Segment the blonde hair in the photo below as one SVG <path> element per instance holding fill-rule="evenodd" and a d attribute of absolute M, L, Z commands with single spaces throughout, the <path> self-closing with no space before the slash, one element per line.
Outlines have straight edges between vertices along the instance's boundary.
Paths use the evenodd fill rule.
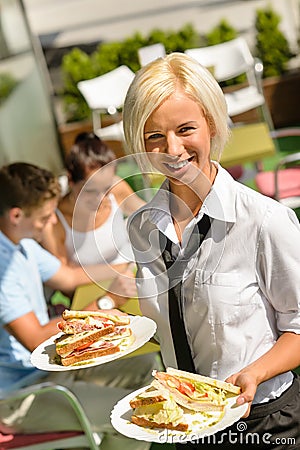
<path fill-rule="evenodd" d="M 211 134 L 211 158 L 219 160 L 229 135 L 227 108 L 223 92 L 211 73 L 194 59 L 183 53 L 174 52 L 163 58 L 159 58 L 145 66 L 137 72 L 128 90 L 124 105 L 123 118 L 125 141 L 128 152 L 137 154 L 145 153 L 144 138 L 144 127 L 147 120 L 157 107 L 180 87 L 192 99 L 200 105 L 209 125 Z"/>

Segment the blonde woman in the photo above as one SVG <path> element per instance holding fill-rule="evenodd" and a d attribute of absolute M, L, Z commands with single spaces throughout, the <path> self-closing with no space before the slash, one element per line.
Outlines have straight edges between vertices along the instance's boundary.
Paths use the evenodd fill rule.
<path fill-rule="evenodd" d="M 137 281 L 140 304 L 143 313 L 156 321 L 158 326 L 157 336 L 165 365 L 195 371 L 202 374 L 231 382 L 242 388 L 236 403 L 249 405 L 244 418 L 248 433 L 238 432 L 236 425 L 215 436 L 215 443 L 222 443 L 222 447 L 232 447 L 231 433 L 237 435 L 237 442 L 245 445 L 249 433 L 255 436 L 260 448 L 267 448 L 264 439 L 268 439 L 274 449 L 286 449 L 286 437 L 294 438 L 291 448 L 300 448 L 300 409 L 299 378 L 291 371 L 300 364 L 300 278 L 299 274 L 300 230 L 298 221 L 292 210 L 236 182 L 218 162 L 228 137 L 226 102 L 221 89 L 209 71 L 185 54 L 174 53 L 148 64 L 137 73 L 128 91 L 123 114 L 125 137 L 128 150 L 135 154 L 145 172 L 151 166 L 165 175 L 167 179 L 151 202 L 146 205 L 131 217 L 128 225 L 138 267 Z M 197 449 L 197 445 L 186 444 L 182 448 Z M 181 337 L 178 342 L 179 324 L 181 322 Z"/>

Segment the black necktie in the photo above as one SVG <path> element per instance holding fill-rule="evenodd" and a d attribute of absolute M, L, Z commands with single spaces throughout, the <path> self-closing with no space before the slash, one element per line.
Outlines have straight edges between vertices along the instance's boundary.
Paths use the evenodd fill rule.
<path fill-rule="evenodd" d="M 160 245 L 162 252 L 162 256 L 167 270 L 169 281 L 168 297 L 169 317 L 170 326 L 178 368 L 187 371 L 194 373 L 195 369 L 190 347 L 189 346 L 184 323 L 181 294 L 182 290 L 182 279 L 185 267 L 193 255 L 197 252 L 203 241 L 211 225 L 209 217 L 205 214 L 194 228 L 187 246 L 184 250 L 183 254 L 183 258 L 177 259 L 172 258 L 171 248 L 173 243 L 164 235 L 160 232 Z"/>

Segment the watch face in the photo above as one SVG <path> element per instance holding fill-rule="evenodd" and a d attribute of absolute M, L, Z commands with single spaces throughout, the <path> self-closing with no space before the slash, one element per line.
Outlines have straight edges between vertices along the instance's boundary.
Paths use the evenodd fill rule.
<path fill-rule="evenodd" d="M 113 309 L 115 305 L 112 299 L 108 297 L 102 297 L 104 298 L 100 298 L 97 302 L 99 309 Z"/>

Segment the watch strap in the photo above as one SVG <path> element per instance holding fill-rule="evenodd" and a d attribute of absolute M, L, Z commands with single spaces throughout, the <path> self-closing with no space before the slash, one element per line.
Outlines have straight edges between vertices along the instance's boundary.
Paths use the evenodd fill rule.
<path fill-rule="evenodd" d="M 97 305 L 97 307 L 101 310 L 114 309 L 115 307 L 115 303 L 113 299 L 109 296 L 107 295 L 102 297 L 101 297 L 96 301 Z"/>

